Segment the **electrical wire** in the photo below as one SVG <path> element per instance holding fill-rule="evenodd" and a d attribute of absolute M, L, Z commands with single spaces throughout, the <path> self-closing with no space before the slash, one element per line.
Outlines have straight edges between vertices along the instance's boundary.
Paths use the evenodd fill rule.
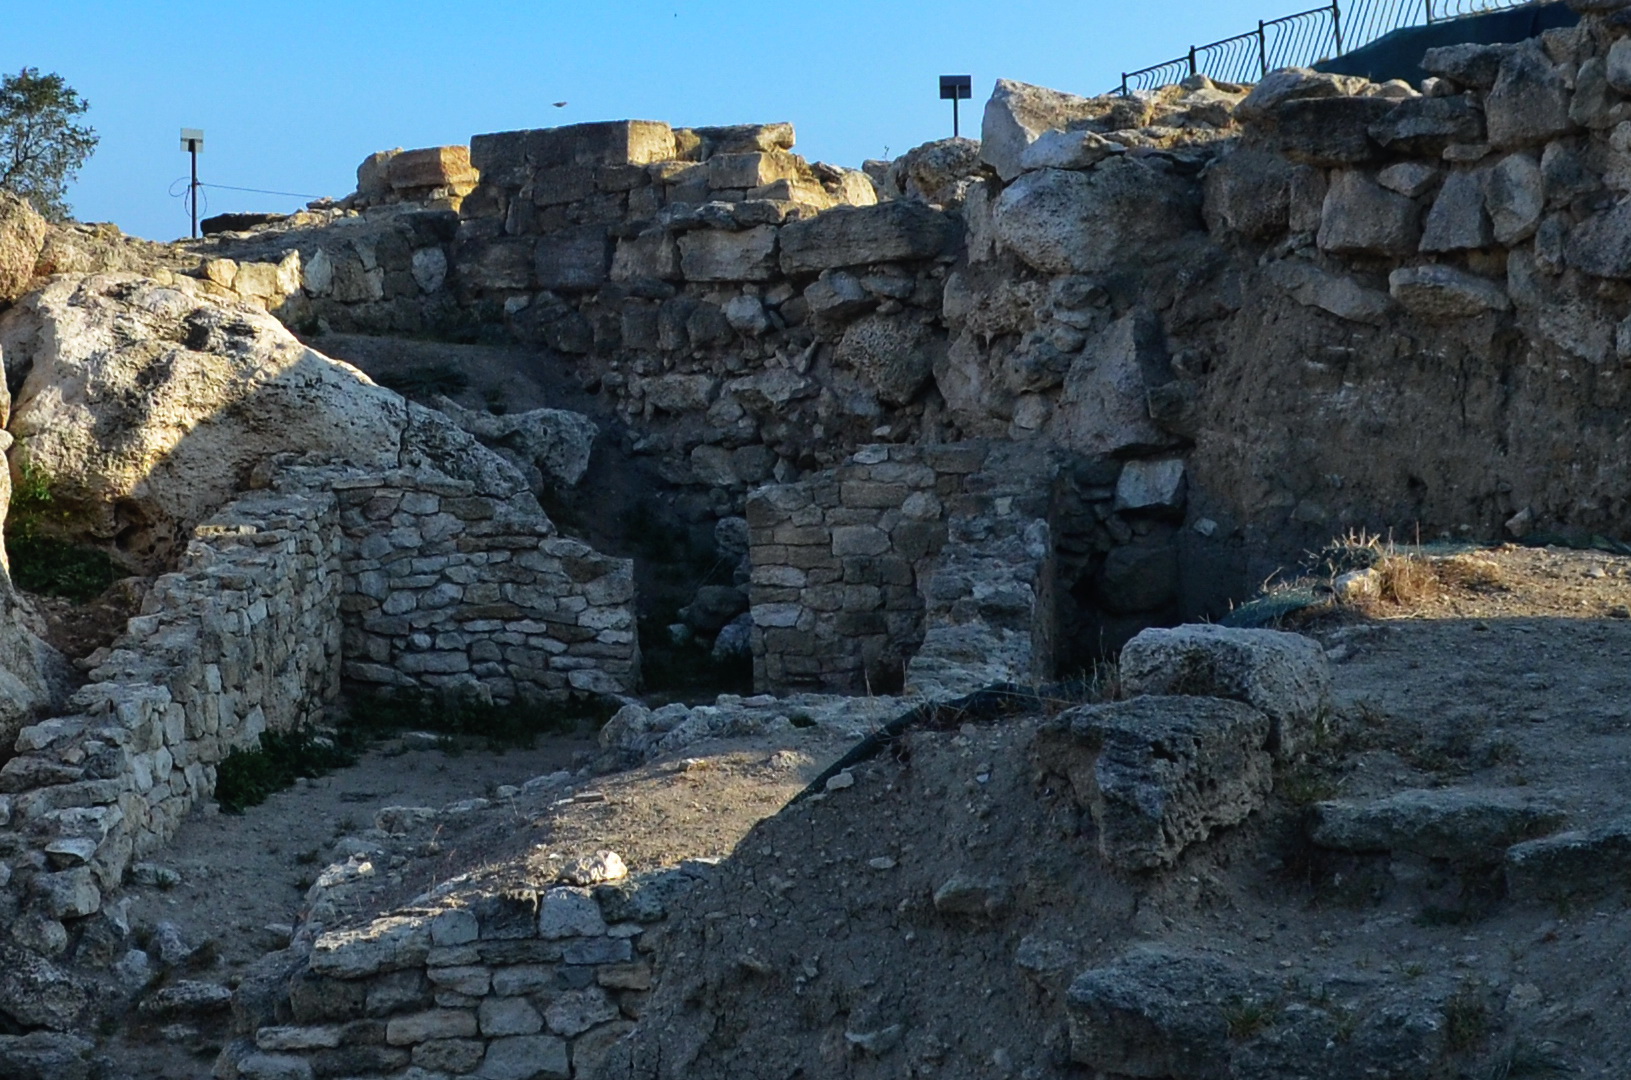
<path fill-rule="evenodd" d="M 320 199 L 328 196 L 270 190 L 200 182 L 198 186 L 215 189 L 311 199 Z"/>

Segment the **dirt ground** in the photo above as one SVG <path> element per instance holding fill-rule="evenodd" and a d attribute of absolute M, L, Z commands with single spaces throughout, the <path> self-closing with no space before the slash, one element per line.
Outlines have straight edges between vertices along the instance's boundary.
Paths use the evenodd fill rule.
<path fill-rule="evenodd" d="M 1335 666 L 1336 715 L 1331 736 L 1310 763 L 1282 772 L 1268 807 L 1189 851 L 1172 870 L 1130 878 L 1103 869 L 1089 823 L 1034 742 L 1039 719 L 911 737 L 899 755 L 855 769 L 854 787 L 790 808 L 752 832 L 670 941 L 689 962 L 666 976 L 614 1075 L 625 1078 L 889 1077 L 1074 1078 L 1064 995 L 1078 973 L 1115 964 L 1141 948 L 1203 957 L 1235 968 L 1255 989 L 1228 1007 L 1234 1069 L 1215 1076 L 1623 1076 L 1631 1053 L 1631 1013 L 1619 961 L 1631 947 L 1631 916 L 1622 897 L 1558 905 L 1503 902 L 1498 883 L 1446 874 L 1438 864 L 1315 853 L 1302 834 L 1311 801 L 1420 788 L 1511 788 L 1557 804 L 1575 829 L 1618 819 L 1631 778 L 1630 561 L 1588 552 L 1510 548 L 1440 567 L 1443 580 L 1419 582 L 1407 605 L 1384 602 L 1323 617 L 1300 629 L 1325 642 Z M 1004 898 L 984 915 L 946 914 L 930 898 L 959 875 Z M 1387 1062 L 1413 1027 L 1432 1062 L 1394 1069 Z"/>
<path fill-rule="evenodd" d="M 1495 905 L 1435 919 L 1425 891 L 1375 866 L 1333 868 L 1309 862 L 1300 824 L 1308 801 L 1426 787 L 1519 788 L 1560 804 L 1575 828 L 1618 817 L 1631 770 L 1631 559 L 1586 552 L 1513 547 L 1462 558 L 1399 604 L 1384 601 L 1322 617 L 1298 629 L 1323 641 L 1333 662 L 1338 723 L 1315 762 L 1281 778 L 1270 808 L 1192 851 L 1173 872 L 1133 882 L 1102 871 L 1076 805 L 1031 749 L 1037 719 L 912 737 L 903 754 L 856 769 L 856 787 L 777 813 L 821 768 L 848 748 L 839 740 L 809 734 L 693 746 L 638 770 L 506 798 L 499 788 L 573 766 L 589 743 L 564 739 L 509 753 L 375 750 L 354 767 L 285 792 L 240 816 L 200 813 L 157 860 L 183 875 L 179 887 L 132 889 L 132 926 L 174 922 L 189 945 L 214 941 L 217 963 L 189 977 L 227 983 L 302 915 L 309 885 L 326 864 L 376 844 L 387 850 L 368 887 L 348 900 L 348 915 L 384 910 L 457 873 L 551 880 L 554 862 L 602 847 L 618 851 L 635 871 L 702 857 L 726 861 L 675 946 L 690 958 L 664 978 L 625 1065 L 628 1077 L 666 1077 L 687 1060 L 705 1076 L 1071 1077 L 1062 996 L 1072 977 L 1138 943 L 1218 953 L 1275 981 L 1282 1002 L 1363 1011 L 1400 992 L 1430 1011 L 1475 990 L 1484 1027 L 1461 1054 L 1468 1069 L 1498 1068 L 1520 1050 L 1566 1060 L 1584 1075 L 1608 1075 L 1631 1055 L 1631 1011 L 1610 958 L 1631 949 L 1631 916 L 1619 899 L 1570 909 Z M 946 920 L 928 897 L 957 872 L 1004 879 L 1012 899 L 1002 920 Z M 136 1078 L 208 1076 L 208 1057 L 158 1039 L 122 1047 Z M 369 833 L 376 813 L 390 806 L 446 807 L 475 797 L 491 804 L 438 818 L 404 842 Z"/>

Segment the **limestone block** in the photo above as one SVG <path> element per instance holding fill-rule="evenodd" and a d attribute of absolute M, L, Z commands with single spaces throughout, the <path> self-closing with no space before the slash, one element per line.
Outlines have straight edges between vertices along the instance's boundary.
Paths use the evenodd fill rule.
<path fill-rule="evenodd" d="M 1436 253 L 1479 249 L 1492 246 L 1493 233 L 1485 203 L 1485 187 L 1481 173 L 1462 170 L 1451 173 L 1441 189 L 1427 218 L 1420 245 L 1420 251 Z"/>
<path fill-rule="evenodd" d="M 547 1006 L 544 1016 L 551 1033 L 571 1038 L 600 1024 L 619 1018 L 619 1012 L 605 991 L 598 986 L 579 990 L 568 990 L 557 997 Z"/>
<path fill-rule="evenodd" d="M 1510 155 L 1483 174 L 1485 203 L 1492 223 L 1495 241 L 1510 248 L 1533 236 L 1537 230 L 1546 207 L 1546 187 L 1540 163 L 1531 154 L 1519 153 Z"/>
<path fill-rule="evenodd" d="M 958 228 L 952 217 L 929 207 L 909 202 L 891 202 L 865 207 L 839 207 L 810 219 L 789 224 L 781 230 L 781 269 L 789 275 L 815 274 L 823 270 L 877 263 L 929 259 L 947 253 L 958 237 Z"/>
<path fill-rule="evenodd" d="M 1253 86 L 1251 91 L 1235 110 L 1235 120 L 1242 122 L 1256 123 L 1268 119 L 1280 105 L 1288 101 L 1339 96 L 1350 92 L 1349 80 L 1341 76 L 1335 76 L 1305 68 L 1283 68 L 1270 73 Z"/>
<path fill-rule="evenodd" d="M 1385 188 L 1411 199 L 1425 195 L 1439 182 L 1441 174 L 1437 167 L 1428 163 L 1406 161 L 1387 167 L 1378 173 L 1377 180 Z"/>
<path fill-rule="evenodd" d="M 1118 454 L 1160 449 L 1172 441 L 1150 418 L 1147 401 L 1150 388 L 1168 380 L 1167 364 L 1158 324 L 1135 313 L 1118 320 L 1092 340 L 1072 363 L 1064 382 L 1064 388 L 1047 428 L 1050 434 L 1061 446 L 1086 454 Z"/>
<path fill-rule="evenodd" d="M 481 1064 L 473 1075 L 481 1080 L 567 1080 L 571 1075 L 566 1040 L 550 1035 L 529 1035 L 499 1038 L 490 1041 Z"/>
<path fill-rule="evenodd" d="M 472 138 L 470 150 L 472 166 L 485 175 L 494 170 L 507 175 L 531 167 L 644 165 L 676 158 L 676 147 L 673 131 L 666 123 L 632 120 L 588 123 L 561 127 L 482 135 Z"/>
<path fill-rule="evenodd" d="M 1431 75 L 1448 79 L 1464 87 L 1486 90 L 1494 86 L 1499 74 L 1502 63 L 1515 49 L 1509 44 L 1481 44 L 1469 43 L 1426 50 L 1420 66 Z"/>
<path fill-rule="evenodd" d="M 549 890 L 540 901 L 538 920 L 538 935 L 547 940 L 604 934 L 606 929 L 603 917 L 590 892 L 585 889 L 562 887 Z"/>
<path fill-rule="evenodd" d="M 1130 461 L 1123 469 L 1116 485 L 1116 508 L 1122 510 L 1178 510 L 1183 507 L 1185 494 L 1185 464 L 1182 458 Z"/>
<path fill-rule="evenodd" d="M 1342 254 L 1376 254 L 1402 256 L 1416 252 L 1419 235 L 1419 210 L 1414 202 L 1383 188 L 1364 172 L 1357 170 L 1339 170 L 1333 176 L 1324 202 L 1317 244 L 1325 251 Z"/>
<path fill-rule="evenodd" d="M 479 173 L 471 165 L 469 148 L 465 146 L 445 146 L 400 152 L 391 156 L 387 165 L 387 175 L 390 186 L 395 190 L 460 186 L 473 187 L 480 179 Z"/>
<path fill-rule="evenodd" d="M 319 936 L 313 947 L 310 966 L 315 974 L 344 979 L 353 979 L 423 965 L 430 948 L 429 921 L 413 917 L 392 916 L 378 919 L 361 928 L 330 931 Z"/>
<path fill-rule="evenodd" d="M 1376 144 L 1369 136 L 1369 127 L 1383 118 L 1395 107 L 1395 103 L 1384 98 L 1342 96 L 1291 100 L 1274 108 L 1274 146 L 1294 162 L 1323 168 L 1358 165 L 1374 160 L 1379 154 Z"/>
<path fill-rule="evenodd" d="M 1214 957 L 1150 949 L 1128 954 L 1113 965 L 1089 970 L 1073 980 L 1067 995 L 1072 1060 L 1094 1071 L 1116 1075 L 1220 1080 L 1229 1074 L 1227 1063 L 1233 1049 L 1225 1008 L 1244 999 L 1252 987 L 1248 976 Z"/>
<path fill-rule="evenodd" d="M 440 289 L 446 280 L 449 266 L 445 252 L 439 247 L 428 247 L 415 250 L 412 256 L 411 269 L 415 282 L 424 293 L 432 293 Z"/>
<path fill-rule="evenodd" d="M 612 281 L 633 281 L 647 279 L 666 281 L 677 281 L 683 278 L 678 244 L 672 234 L 662 229 L 651 229 L 632 237 L 625 237 L 618 240 L 610 272 Z"/>
<path fill-rule="evenodd" d="M 1375 800 L 1336 800 L 1317 803 L 1312 809 L 1308 835 L 1317 846 L 1350 852 L 1402 852 L 1429 858 L 1443 858 L 1462 865 L 1498 864 L 1509 846 L 1551 833 L 1563 825 L 1565 814 L 1556 806 L 1522 792 L 1496 789 L 1432 789 L 1403 791 Z"/>
<path fill-rule="evenodd" d="M 37 875 L 30 883 L 30 889 L 39 899 L 46 913 L 54 919 L 79 918 L 93 914 L 101 908 L 102 894 L 89 867 L 81 866 L 75 869 Z"/>
<path fill-rule="evenodd" d="M 1549 60 L 1538 42 L 1530 41 L 1518 47 L 1502 60 L 1497 78 L 1485 101 L 1489 143 L 1498 150 L 1535 145 L 1569 132 L 1573 125 L 1570 115 L 1570 92 L 1564 76 Z"/>
<path fill-rule="evenodd" d="M 1283 233 L 1289 225 L 1292 166 L 1281 156 L 1261 151 L 1237 150 L 1216 162 L 1208 171 L 1205 179 L 1203 213 L 1208 229 L 1215 233 L 1231 233 L 1250 238 L 1265 238 Z"/>
<path fill-rule="evenodd" d="M 1125 152 L 1126 147 L 1092 131 L 1071 131 L 1056 130 L 1043 133 L 1020 155 L 1020 166 L 1025 172 L 1043 168 L 1088 169 L 1109 157 Z"/>
<path fill-rule="evenodd" d="M 834 353 L 834 365 L 856 371 L 876 389 L 879 400 L 887 405 L 902 406 L 908 404 L 932 379 L 935 365 L 946 350 L 946 340 L 914 315 L 903 313 L 890 316 L 872 315 L 859 319 L 846 330 Z"/>
<path fill-rule="evenodd" d="M 705 149 L 703 159 L 722 154 L 766 153 L 780 150 L 791 150 L 796 143 L 795 125 L 785 122 L 777 123 L 703 127 L 689 129 Z"/>
<path fill-rule="evenodd" d="M 1361 285 L 1353 278 L 1326 272 L 1311 263 L 1282 259 L 1270 264 L 1267 270 L 1270 279 L 1300 304 L 1321 309 L 1347 320 L 1375 325 L 1383 324 L 1394 305 L 1387 294 Z"/>
<path fill-rule="evenodd" d="M 481 1034 L 488 1038 L 537 1034 L 543 1030 L 544 1020 L 526 997 L 511 997 L 507 998 L 489 998 L 481 1002 L 478 1012 Z"/>
<path fill-rule="evenodd" d="M 1103 103 L 1037 86 L 1000 78 L 984 109 L 980 145 L 980 160 L 991 166 L 1005 182 L 1013 180 L 1023 171 L 1021 158 L 1025 150 L 1046 132 L 1066 128 L 1072 121 L 1096 116 L 1105 110 Z"/>
<path fill-rule="evenodd" d="M 1279 631 L 1235 629 L 1208 624 L 1146 630 L 1134 638 L 1121 652 L 1120 669 L 1124 687 L 1131 694 L 1184 694 L 1240 700 L 1269 716 L 1274 728 L 1273 744 L 1279 757 L 1294 756 L 1306 745 L 1329 702 L 1331 675 L 1322 647 L 1312 639 Z"/>
<path fill-rule="evenodd" d="M 1631 885 L 1631 819 L 1621 819 L 1588 829 L 1566 832 L 1513 845 L 1505 854 L 1505 873 L 1508 895 L 1518 902 L 1554 902 L 1573 898 L 1586 899 L 1615 894 Z"/>
<path fill-rule="evenodd" d="M 1511 309 L 1511 302 L 1505 290 L 1489 280 L 1448 265 L 1433 264 L 1396 269 L 1389 275 L 1390 293 L 1396 301 L 1413 313 L 1428 319 L 1446 319 L 1467 318 Z"/>
<path fill-rule="evenodd" d="M 357 168 L 357 195 L 367 202 L 376 202 L 391 192 L 389 173 L 391 159 L 403 152 L 399 148 L 370 154 Z"/>
<path fill-rule="evenodd" d="M 1369 133 L 1379 144 L 1393 152 L 1428 158 L 1437 157 L 1450 143 L 1478 143 L 1485 138 L 1483 114 L 1467 95 L 1451 97 L 1418 97 L 1401 102 L 1369 127 Z"/>
<path fill-rule="evenodd" d="M 1600 62 L 1604 64 L 1603 71 L 1607 81 L 1613 88 L 1623 94 L 1631 93 L 1631 40 L 1621 38 L 1612 44 L 1605 59 Z"/>
<path fill-rule="evenodd" d="M 386 1043 L 393 1046 L 412 1045 L 435 1039 L 472 1037 L 479 1033 L 476 1015 L 468 1009 L 438 1009 L 389 1018 L 386 1029 Z"/>
<path fill-rule="evenodd" d="M 777 275 L 777 228 L 764 225 L 740 232 L 706 229 L 685 233 L 678 242 L 682 272 L 687 280 L 697 281 L 737 282 L 770 280 Z"/>
<path fill-rule="evenodd" d="M 1566 258 L 1569 265 L 1591 276 L 1618 279 L 1631 279 L 1631 199 L 1616 204 L 1612 209 L 1588 217 L 1569 233 L 1566 245 Z"/>
<path fill-rule="evenodd" d="M 757 188 L 781 180 L 797 180 L 801 178 L 800 160 L 794 155 L 780 150 L 765 152 L 731 153 L 717 153 L 707 161 L 709 187 L 714 190 Z"/>
<path fill-rule="evenodd" d="M 467 288 L 479 290 L 523 290 L 532 287 L 536 248 L 536 241 L 511 238 L 493 240 L 462 240 L 455 249 L 454 266 L 458 278 Z"/>
<path fill-rule="evenodd" d="M 1069 710 L 1056 721 L 1073 746 L 1066 754 L 1068 774 L 1078 801 L 1089 809 L 1096 824 L 1101 858 L 1118 869 L 1137 871 L 1172 865 L 1189 845 L 1206 839 L 1214 830 L 1239 823 L 1262 805 L 1272 785 L 1272 763 L 1267 747 L 1271 724 L 1266 715 L 1239 702 L 1213 698 L 1155 696 Z"/>
<path fill-rule="evenodd" d="M 610 269 L 612 257 L 612 240 L 606 227 L 599 225 L 581 225 L 549 233 L 538 239 L 535 251 L 535 273 L 538 286 L 544 289 L 564 291 L 590 290 L 606 282 Z"/>
<path fill-rule="evenodd" d="M 1089 172 L 1048 169 L 1027 173 L 1005 189 L 993 208 L 996 239 L 1031 267 L 1052 274 L 1100 274 L 1123 264 L 1137 252 L 1140 258 L 1155 258 L 1175 241 L 1200 228 L 1199 202 L 1194 184 L 1133 159 L 1115 157 Z"/>

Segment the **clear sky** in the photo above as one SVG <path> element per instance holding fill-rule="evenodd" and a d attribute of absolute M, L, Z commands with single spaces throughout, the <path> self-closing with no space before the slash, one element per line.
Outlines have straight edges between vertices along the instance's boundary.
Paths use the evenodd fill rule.
<path fill-rule="evenodd" d="M 178 140 L 181 126 L 206 129 L 202 180 L 302 194 L 343 196 L 355 188 L 355 166 L 372 150 L 468 142 L 471 134 L 605 119 L 642 118 L 692 125 L 792 120 L 806 157 L 852 166 L 950 134 L 949 104 L 936 100 L 939 73 L 973 74 L 974 100 L 964 104 L 964 132 L 977 135 L 980 111 L 996 77 L 1008 77 L 1080 93 L 1099 93 L 1119 82 L 1119 71 L 1157 62 L 1312 4 L 1312 0 L 943 0 L 812 0 L 802 3 L 671 0 L 310 2 L 306 0 L 0 0 L 0 71 L 33 67 L 62 74 L 88 101 L 101 144 L 69 195 L 80 220 L 115 222 L 128 232 L 160 240 L 187 233 L 185 205 L 169 191 L 188 171 Z M 305 199 L 211 191 L 205 212 L 296 209 Z"/>

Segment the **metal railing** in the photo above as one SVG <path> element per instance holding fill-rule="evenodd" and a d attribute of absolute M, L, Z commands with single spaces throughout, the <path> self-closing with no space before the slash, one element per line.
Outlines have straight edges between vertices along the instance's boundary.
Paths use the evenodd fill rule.
<path fill-rule="evenodd" d="M 1201 73 L 1222 82 L 1241 83 L 1254 82 L 1276 68 L 1311 65 L 1363 47 L 1397 29 L 1523 6 L 1537 0 L 1349 0 L 1345 9 L 1342 0 L 1332 0 L 1329 4 L 1273 20 L 1260 21 L 1256 30 L 1205 45 L 1191 47 L 1186 55 L 1133 72 L 1124 72 L 1119 89 L 1110 91 L 1125 96 L 1134 90 L 1151 90 Z"/>

